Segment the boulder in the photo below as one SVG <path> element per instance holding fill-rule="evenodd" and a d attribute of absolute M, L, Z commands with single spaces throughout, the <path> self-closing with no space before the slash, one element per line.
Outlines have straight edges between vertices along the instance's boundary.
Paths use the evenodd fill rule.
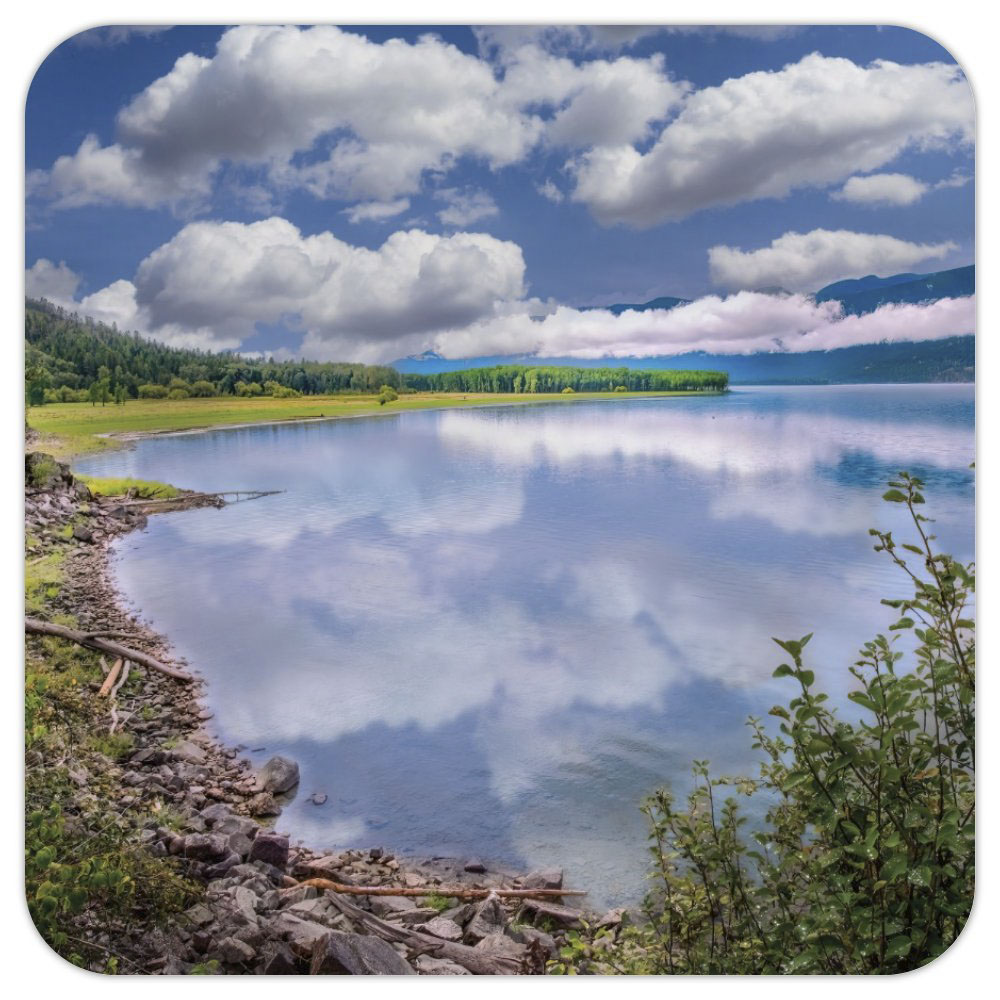
<path fill-rule="evenodd" d="M 464 871 L 468 873 L 477 874 L 483 874 L 487 872 L 487 868 L 483 862 L 476 858 L 474 858 L 467 861 L 464 866 Z"/>
<path fill-rule="evenodd" d="M 371 912 L 381 917 L 389 917 L 407 911 L 416 910 L 416 905 L 412 899 L 406 897 L 388 896 L 371 896 L 370 901 Z"/>
<path fill-rule="evenodd" d="M 227 937 L 220 941 L 216 949 L 221 959 L 225 962 L 231 964 L 241 964 L 251 962 L 256 956 L 256 951 L 245 942 L 233 937 Z"/>
<path fill-rule="evenodd" d="M 274 756 L 261 769 L 257 777 L 258 788 L 276 794 L 287 792 L 296 786 L 299 781 L 299 768 L 297 763 L 283 756 Z"/>
<path fill-rule="evenodd" d="M 183 852 L 184 856 L 195 860 L 208 861 L 218 860 L 226 856 L 229 852 L 229 848 L 227 838 L 221 835 L 197 833 L 193 833 L 184 837 Z"/>
<path fill-rule="evenodd" d="M 528 899 L 522 904 L 522 912 L 533 919 L 536 924 L 541 920 L 548 920 L 561 928 L 576 928 L 580 926 L 580 912 L 568 907 L 544 901 Z"/>
<path fill-rule="evenodd" d="M 280 943 L 270 943 L 266 948 L 263 970 L 264 975 L 294 975 L 298 973 L 294 954 L 288 946 Z"/>
<path fill-rule="evenodd" d="M 548 868 L 533 871 L 524 876 L 520 881 L 522 887 L 528 889 L 559 889 L 563 887 L 563 870 L 556 868 Z"/>
<path fill-rule="evenodd" d="M 249 861 L 262 861 L 279 869 L 283 869 L 287 865 L 289 842 L 288 837 L 268 831 L 262 831 L 255 839 L 252 844 L 249 855 Z"/>
<path fill-rule="evenodd" d="M 274 817 L 280 815 L 282 809 L 277 804 L 272 794 L 268 792 L 261 792 L 248 800 L 246 807 L 249 814 L 256 817 Z"/>
<path fill-rule="evenodd" d="M 421 930 L 447 941 L 460 942 L 463 934 L 462 928 L 452 920 L 439 916 L 428 921 L 421 929 Z"/>
<path fill-rule="evenodd" d="M 496 893 L 492 893 L 484 901 L 475 908 L 474 914 L 466 929 L 466 939 L 471 943 L 475 943 L 493 934 L 502 934 L 508 923 L 506 913 Z"/>
<path fill-rule="evenodd" d="M 310 971 L 311 975 L 415 975 L 415 971 L 389 943 L 378 937 L 333 931 L 328 936 L 317 941 L 313 950 Z"/>
<path fill-rule="evenodd" d="M 93 542 L 93 534 L 91 530 L 81 525 L 77 525 L 73 527 L 72 534 L 73 538 L 86 543 L 90 543 Z"/>
<path fill-rule="evenodd" d="M 179 742 L 172 750 L 171 753 L 173 759 L 185 762 L 199 764 L 204 762 L 206 758 L 206 754 L 203 748 L 192 742 L 184 740 Z"/>

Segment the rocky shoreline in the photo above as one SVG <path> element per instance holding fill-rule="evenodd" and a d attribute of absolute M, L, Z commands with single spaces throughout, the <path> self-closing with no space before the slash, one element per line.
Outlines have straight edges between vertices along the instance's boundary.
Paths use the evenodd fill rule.
<path fill-rule="evenodd" d="M 560 889 L 561 870 L 520 873 L 493 870 L 475 859 L 403 859 L 380 847 L 323 853 L 295 843 L 273 825 L 281 811 L 279 798 L 297 785 L 298 766 L 279 757 L 257 773 L 237 749 L 221 745 L 206 728 L 212 716 L 200 701 L 204 682 L 183 683 L 150 670 L 136 668 L 137 679 L 116 698 L 119 729 L 131 738 L 127 754 L 117 760 L 102 758 L 114 801 L 97 803 L 86 761 L 74 759 L 71 746 L 67 765 L 78 824 L 98 805 L 138 818 L 137 840 L 153 858 L 173 858 L 185 876 L 204 889 L 199 901 L 159 926 L 134 926 L 114 940 L 94 922 L 94 947 L 126 953 L 135 972 L 176 974 L 203 972 L 238 974 L 541 974 L 584 914 L 556 898 L 506 900 L 494 892 L 470 903 L 447 895 L 441 889 Z M 172 656 L 169 643 L 126 611 L 109 577 L 108 552 L 113 538 L 146 525 L 143 506 L 96 497 L 61 464 L 37 452 L 26 455 L 25 522 L 29 564 L 55 550 L 64 553 L 62 582 L 44 612 L 73 616 L 81 630 L 127 632 L 129 645 L 170 665 L 186 667 Z M 401 890 L 403 894 L 342 895 L 300 882 L 313 878 L 327 879 L 341 886 Z M 587 920 L 615 929 L 623 918 L 619 910 Z M 91 681 L 95 699 L 103 677 Z"/>

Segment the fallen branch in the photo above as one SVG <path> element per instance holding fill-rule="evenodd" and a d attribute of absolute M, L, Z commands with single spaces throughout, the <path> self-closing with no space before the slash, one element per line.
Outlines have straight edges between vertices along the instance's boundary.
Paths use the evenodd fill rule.
<path fill-rule="evenodd" d="M 484 899 L 493 893 L 502 898 L 524 899 L 587 895 L 587 891 L 560 889 L 516 889 L 431 886 L 417 888 L 389 886 L 358 886 L 342 884 L 322 877 L 313 877 L 300 882 L 300 886 L 308 886 L 348 895 L 379 896 L 426 896 L 432 894 L 447 897 L 466 899 Z"/>
<path fill-rule="evenodd" d="M 105 679 L 98 693 L 98 698 L 103 698 L 108 697 L 122 668 L 124 661 L 122 658 L 118 658 L 107 672 Z M 101 657 L 101 664 L 106 667 L 106 664 L 103 657 Z"/>
<path fill-rule="evenodd" d="M 127 680 L 130 669 L 130 662 L 125 660 L 121 675 L 111 692 L 111 724 L 109 730 L 109 734 L 113 734 L 118 726 L 119 718 L 117 708 L 117 696 L 118 692 Z"/>
<path fill-rule="evenodd" d="M 409 930 L 383 920 L 352 904 L 334 893 L 326 898 L 346 916 L 383 939 L 403 943 L 409 950 L 433 954 L 457 963 L 472 973 L 480 975 L 515 975 L 522 971 L 521 961 L 507 956 L 490 954 L 471 947 L 437 938 L 431 935 Z"/>
<path fill-rule="evenodd" d="M 190 674 L 166 665 L 150 655 L 101 637 L 93 637 L 89 634 L 65 626 L 26 617 L 25 622 L 26 633 L 54 636 L 103 652 L 107 653 L 149 668 L 181 681 L 192 682 L 195 678 Z"/>

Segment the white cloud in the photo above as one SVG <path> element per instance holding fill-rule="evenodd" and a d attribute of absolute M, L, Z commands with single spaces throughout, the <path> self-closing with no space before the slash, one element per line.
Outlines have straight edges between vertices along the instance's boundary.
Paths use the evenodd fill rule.
<path fill-rule="evenodd" d="M 550 178 L 543 183 L 535 186 L 538 193 L 550 201 L 557 204 L 562 202 L 566 196 L 563 193 Z"/>
<path fill-rule="evenodd" d="M 111 25 L 86 30 L 74 36 L 71 40 L 74 45 L 85 47 L 112 47 L 129 42 L 134 38 L 150 38 L 171 30 L 172 25 Z"/>
<path fill-rule="evenodd" d="M 750 251 L 721 245 L 709 249 L 709 267 L 713 282 L 723 287 L 736 289 L 783 288 L 795 291 L 814 291 L 834 281 L 874 272 L 889 274 L 909 269 L 919 262 L 942 259 L 958 247 L 952 242 L 933 244 L 917 244 L 886 235 L 817 229 L 807 233 L 788 232 L 773 240 L 768 247 Z"/>
<path fill-rule="evenodd" d="M 63 208 L 116 202 L 131 206 L 189 208 L 205 200 L 219 171 L 228 163 L 262 167 L 278 188 L 304 188 L 317 197 L 386 202 L 419 192 L 425 172 L 448 172 L 461 157 L 473 157 L 495 169 L 523 160 L 547 133 L 552 142 L 577 148 L 592 142 L 636 141 L 679 100 L 686 88 L 667 79 L 661 57 L 589 61 L 581 65 L 552 55 L 535 45 L 525 45 L 498 76 L 493 65 L 427 34 L 412 44 L 396 38 L 378 44 L 360 35 L 324 25 L 311 28 L 243 26 L 226 31 L 210 59 L 190 52 L 122 109 L 117 118 L 117 141 L 104 147 L 90 135 L 73 155 L 60 157 L 50 171 L 36 171 L 30 189 Z"/>
<path fill-rule="evenodd" d="M 307 237 L 285 219 L 273 218 L 251 223 L 191 222 L 141 262 L 132 281 L 121 280 L 77 303 L 61 303 L 166 341 L 212 348 L 233 347 L 254 334 L 256 324 L 286 321 L 306 331 L 311 356 L 371 360 L 398 357 L 414 337 L 466 325 L 503 313 L 506 304 L 524 299 L 524 261 L 520 247 L 485 234 L 459 233 L 446 237 L 415 230 L 394 232 L 376 251 L 351 245 L 326 232 Z M 52 264 L 38 261 L 28 274 L 33 282 L 52 281 Z M 68 291 L 65 276 L 59 288 Z"/>
<path fill-rule="evenodd" d="M 352 206 L 344 211 L 350 223 L 355 224 L 365 221 L 385 221 L 408 210 L 411 202 L 407 198 L 403 198 L 389 202 L 363 202 Z"/>
<path fill-rule="evenodd" d="M 36 299 L 43 298 L 56 303 L 61 303 L 73 300 L 81 280 L 79 276 L 62 261 L 57 265 L 44 258 L 40 258 L 25 273 L 25 293 L 27 297 Z"/>
<path fill-rule="evenodd" d="M 865 68 L 843 58 L 831 58 L 815 53 L 776 72 L 757 71 L 693 93 L 647 153 L 629 144 L 599 146 L 569 164 L 577 179 L 573 199 L 586 203 L 599 221 L 644 227 L 689 215 L 704 208 L 764 198 L 781 198 L 800 187 L 823 187 L 844 181 L 854 173 L 876 170 L 909 148 L 951 148 L 957 143 L 973 141 L 974 108 L 971 91 L 959 67 L 944 64 L 900 65 L 880 59 Z"/>
<path fill-rule="evenodd" d="M 119 280 L 79 301 L 72 300 L 78 281 L 68 268 L 40 259 L 25 275 L 30 294 L 42 294 L 61 305 L 174 344 L 214 349 L 235 348 L 255 333 L 257 323 L 282 324 L 305 333 L 296 355 L 323 360 L 385 361 L 431 349 L 448 358 L 520 354 L 580 358 L 666 356 L 701 350 L 713 353 L 822 350 L 881 341 L 919 341 L 969 333 L 975 330 L 974 298 L 946 299 L 924 305 L 885 306 L 865 317 L 843 316 L 838 301 L 815 303 L 809 295 L 744 291 L 725 297 L 709 295 L 671 310 L 628 311 L 616 316 L 602 309 L 580 310 L 527 298 L 521 247 L 485 234 L 460 232 L 444 237 L 416 229 L 394 232 L 376 249 L 353 246 L 326 232 L 307 237 L 285 219 L 273 218 L 253 223 L 192 222 L 143 260 L 132 280 Z"/>
<path fill-rule="evenodd" d="M 830 193 L 832 199 L 867 205 L 887 204 L 892 205 L 910 205 L 920 200 L 930 188 L 929 185 L 909 175 L 898 173 L 882 173 L 863 176 L 852 176 L 840 190 Z"/>
<path fill-rule="evenodd" d="M 446 225 L 461 228 L 485 218 L 496 217 L 500 212 L 493 198 L 486 192 L 481 190 L 461 191 L 455 188 L 448 188 L 435 191 L 435 198 L 446 202 L 448 206 L 437 213 L 439 220 Z"/>
<path fill-rule="evenodd" d="M 806 295 L 774 295 L 745 291 L 727 297 L 707 296 L 671 310 L 629 311 L 617 316 L 601 309 L 580 311 L 562 306 L 538 321 L 524 314 L 478 322 L 465 328 L 441 332 L 425 344 L 447 359 L 492 355 L 536 354 L 540 357 L 608 358 L 667 356 L 698 350 L 720 354 L 746 354 L 764 351 L 800 352 L 829 349 L 883 341 L 920 341 L 972 333 L 975 329 L 975 298 L 944 299 L 924 305 L 887 305 L 865 316 L 842 316 L 839 301 L 816 303 Z"/>

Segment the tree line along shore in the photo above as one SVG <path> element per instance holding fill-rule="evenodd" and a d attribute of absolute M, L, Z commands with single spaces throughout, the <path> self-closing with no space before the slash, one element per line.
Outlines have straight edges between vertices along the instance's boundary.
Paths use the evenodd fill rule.
<path fill-rule="evenodd" d="M 29 405 L 76 402 L 119 403 L 137 399 L 183 399 L 221 396 L 290 398 L 331 394 L 416 393 L 423 391 L 519 394 L 574 392 L 724 391 L 728 386 L 728 373 L 717 371 L 638 370 L 625 367 L 582 368 L 531 364 L 506 364 L 433 374 L 404 374 L 389 366 L 342 362 L 276 361 L 171 347 L 78 316 L 42 300 L 28 300 L 25 317 L 26 394 Z"/>

